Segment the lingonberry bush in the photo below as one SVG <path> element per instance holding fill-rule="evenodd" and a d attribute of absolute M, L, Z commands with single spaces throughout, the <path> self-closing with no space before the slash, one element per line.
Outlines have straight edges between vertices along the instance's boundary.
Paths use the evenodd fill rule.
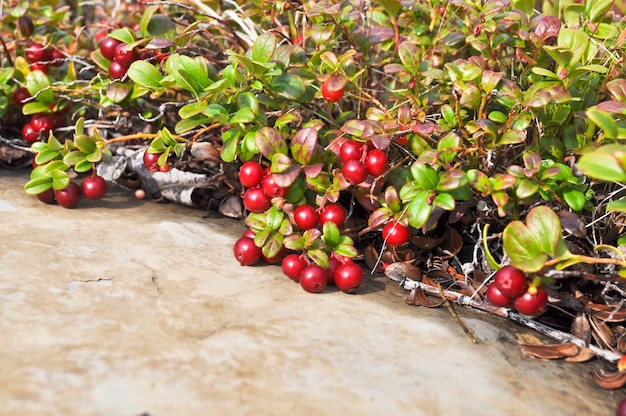
<path fill-rule="evenodd" d="M 626 242 L 622 218 L 626 208 L 623 185 L 626 181 L 626 27 L 623 4 L 611 0 L 559 1 L 497 0 L 475 1 L 422 0 L 266 2 L 223 2 L 221 6 L 196 0 L 183 4 L 156 1 L 126 4 L 111 11 L 91 4 L 70 8 L 52 1 L 33 8 L 34 2 L 12 2 L 3 18 L 0 114 L 3 118 L 2 144 L 27 159 L 31 150 L 35 166 L 24 190 L 50 203 L 50 189 L 61 192 L 77 178 L 101 177 L 128 187 L 144 187 L 149 193 L 246 220 L 247 230 L 234 249 L 240 263 L 280 262 L 288 277 L 295 280 L 304 272 L 303 288 L 317 293 L 338 279 L 339 288 L 353 294 L 363 280 L 353 261 L 374 272 L 381 271 L 413 291 L 406 302 L 428 306 L 441 305 L 426 295 L 452 300 L 529 324 L 563 343 L 576 344 L 575 352 L 558 345 L 545 356 L 575 355 L 579 361 L 597 355 L 615 362 L 626 350 L 625 310 Z M 594 379 L 606 388 L 625 385 L 626 377 L 596 373 Z M 515 276 L 513 283 L 502 284 L 504 273 Z M 98 196 L 106 190 L 99 179 Z"/>

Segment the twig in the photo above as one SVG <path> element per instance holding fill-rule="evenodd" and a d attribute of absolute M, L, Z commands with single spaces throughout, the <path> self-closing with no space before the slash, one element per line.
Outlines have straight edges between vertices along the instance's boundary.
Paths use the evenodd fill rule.
<path fill-rule="evenodd" d="M 417 287 L 421 288 L 424 292 L 432 296 L 444 296 L 447 300 L 455 302 L 460 305 L 473 308 L 484 311 L 502 318 L 504 318 L 523 325 L 553 339 L 562 343 L 569 342 L 581 347 L 588 348 L 597 355 L 611 362 L 617 362 L 621 357 L 621 355 L 588 343 L 574 335 L 557 330 L 513 311 L 507 308 L 497 307 L 490 304 L 450 290 L 442 289 L 406 278 L 399 285 L 407 290 L 412 290 Z"/>
<path fill-rule="evenodd" d="M 454 320 L 456 321 L 468 338 L 469 338 L 471 342 L 477 344 L 478 340 L 471 331 L 464 323 L 458 315 L 454 309 L 452 305 L 444 294 L 443 289 L 440 284 L 436 284 L 440 295 Z"/>

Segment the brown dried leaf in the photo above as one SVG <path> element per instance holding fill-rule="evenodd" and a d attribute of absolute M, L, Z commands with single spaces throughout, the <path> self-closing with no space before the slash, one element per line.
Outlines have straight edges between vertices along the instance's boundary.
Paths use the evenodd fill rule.
<path fill-rule="evenodd" d="M 564 343 L 562 344 L 539 345 L 527 344 L 518 344 L 522 351 L 523 352 L 528 355 L 543 359 L 560 359 L 575 356 L 579 354 L 579 347 L 572 343 Z"/>
<path fill-rule="evenodd" d="M 623 334 L 618 337 L 616 345 L 617 350 L 623 353 L 625 353 L 626 351 L 626 334 Z"/>
<path fill-rule="evenodd" d="M 422 281 L 422 275 L 421 270 L 417 267 L 413 265 L 408 263 L 397 262 L 389 265 L 384 272 L 385 275 L 392 280 L 400 282 L 407 278 L 414 281 Z"/>
<path fill-rule="evenodd" d="M 440 306 L 444 303 L 444 299 L 439 298 L 435 300 L 427 295 L 422 288 L 415 288 L 417 289 L 415 297 L 421 305 L 430 308 L 435 308 Z"/>
<path fill-rule="evenodd" d="M 241 199 L 236 196 L 232 195 L 224 200 L 223 199 L 218 208 L 218 211 L 223 215 L 232 218 L 243 218 L 243 207 Z"/>
<path fill-rule="evenodd" d="M 572 212 L 564 210 L 559 210 L 557 214 L 560 220 L 562 226 L 564 230 L 570 233 L 574 236 L 578 238 L 585 238 L 587 234 L 586 224 L 582 218 L 578 215 Z"/>
<path fill-rule="evenodd" d="M 440 244 L 440 248 L 449 252 L 453 255 L 457 255 L 461 250 L 463 246 L 463 237 L 457 229 L 448 226 L 445 230 L 443 238 Z"/>
<path fill-rule="evenodd" d="M 588 319 L 586 314 L 580 310 L 572 323 L 571 330 L 571 334 L 589 343 L 591 339 L 591 326 Z"/>
<path fill-rule="evenodd" d="M 376 271 L 382 271 L 382 264 L 378 262 L 378 253 L 375 247 L 370 245 L 365 248 L 364 253 L 364 259 L 365 263 L 370 270 L 372 270 L 376 267 Z"/>
<path fill-rule="evenodd" d="M 579 347 L 579 352 L 577 355 L 570 357 L 565 358 L 565 361 L 570 362 L 579 363 L 588 361 L 591 359 L 596 357 L 596 354 L 590 349 L 586 347 Z"/>
<path fill-rule="evenodd" d="M 590 320 L 591 327 L 593 328 L 592 334 L 598 343 L 603 343 L 607 347 L 616 346 L 616 341 L 615 336 L 611 328 L 604 322 L 596 317 L 592 316 Z"/>
<path fill-rule="evenodd" d="M 617 389 L 623 387 L 626 383 L 626 372 L 607 372 L 601 369 L 596 369 L 592 374 L 592 379 L 596 385 L 602 388 L 607 389 Z"/>
<path fill-rule="evenodd" d="M 417 286 L 412 289 L 410 293 L 405 300 L 405 303 L 410 305 L 417 306 L 421 306 L 421 304 L 417 299 Z"/>
<path fill-rule="evenodd" d="M 595 304 L 591 303 L 587 305 L 587 308 L 591 310 L 591 316 L 595 317 L 602 321 L 609 322 L 622 322 L 626 321 L 626 309 L 621 309 L 617 306 L 608 305 L 602 304 Z"/>

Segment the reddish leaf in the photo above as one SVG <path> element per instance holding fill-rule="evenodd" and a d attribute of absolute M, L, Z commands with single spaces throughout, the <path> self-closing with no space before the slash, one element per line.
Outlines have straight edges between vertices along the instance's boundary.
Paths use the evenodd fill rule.
<path fill-rule="evenodd" d="M 598 104 L 597 107 L 600 111 L 601 110 L 616 114 L 626 115 L 626 102 L 614 101 L 605 101 Z"/>
<path fill-rule="evenodd" d="M 616 78 L 618 79 L 614 79 L 606 84 L 607 88 L 616 101 L 626 102 L 626 79 L 620 78 Z"/>
<path fill-rule="evenodd" d="M 560 30 L 561 26 L 561 19 L 557 17 L 553 16 L 544 16 L 539 22 L 535 30 L 535 34 L 543 43 L 547 43 L 553 38 L 557 36 Z"/>
<path fill-rule="evenodd" d="M 626 383 L 626 372 L 607 372 L 601 369 L 598 369 L 592 373 L 592 379 L 596 385 L 602 388 L 607 389 L 617 389 L 623 387 Z"/>

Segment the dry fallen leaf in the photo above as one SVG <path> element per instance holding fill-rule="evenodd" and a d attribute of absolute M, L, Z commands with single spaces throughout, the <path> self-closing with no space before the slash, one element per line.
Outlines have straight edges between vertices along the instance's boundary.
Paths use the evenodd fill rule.
<path fill-rule="evenodd" d="M 571 330 L 571 334 L 589 343 L 591 339 L 591 326 L 588 319 L 586 314 L 581 310 L 577 315 L 572 323 Z"/>
<path fill-rule="evenodd" d="M 386 276 L 392 280 L 400 282 L 405 279 L 409 279 L 415 281 L 422 281 L 422 274 L 420 269 L 412 264 L 400 262 L 396 262 L 391 264 L 386 268 L 384 272 Z"/>
<path fill-rule="evenodd" d="M 579 347 L 572 343 L 564 343 L 562 344 L 537 345 L 533 344 L 518 344 L 518 345 L 524 353 L 542 359 L 560 359 L 568 357 L 573 357 L 579 354 Z"/>
<path fill-rule="evenodd" d="M 622 372 L 608 372 L 601 369 L 596 369 L 592 374 L 592 379 L 595 384 L 602 388 L 607 389 L 617 389 L 623 387 L 626 383 L 626 371 Z"/>
<path fill-rule="evenodd" d="M 440 306 L 444 303 L 444 299 L 438 298 L 433 299 L 433 298 L 428 296 L 421 287 L 416 286 L 416 287 L 412 289 L 408 297 L 406 298 L 405 303 L 417 306 L 424 306 L 428 308 L 435 308 Z"/>
<path fill-rule="evenodd" d="M 565 361 L 569 362 L 578 363 L 585 362 L 590 360 L 596 357 L 596 354 L 590 349 L 586 347 L 579 347 L 579 353 L 576 355 L 569 357 L 565 358 Z"/>

